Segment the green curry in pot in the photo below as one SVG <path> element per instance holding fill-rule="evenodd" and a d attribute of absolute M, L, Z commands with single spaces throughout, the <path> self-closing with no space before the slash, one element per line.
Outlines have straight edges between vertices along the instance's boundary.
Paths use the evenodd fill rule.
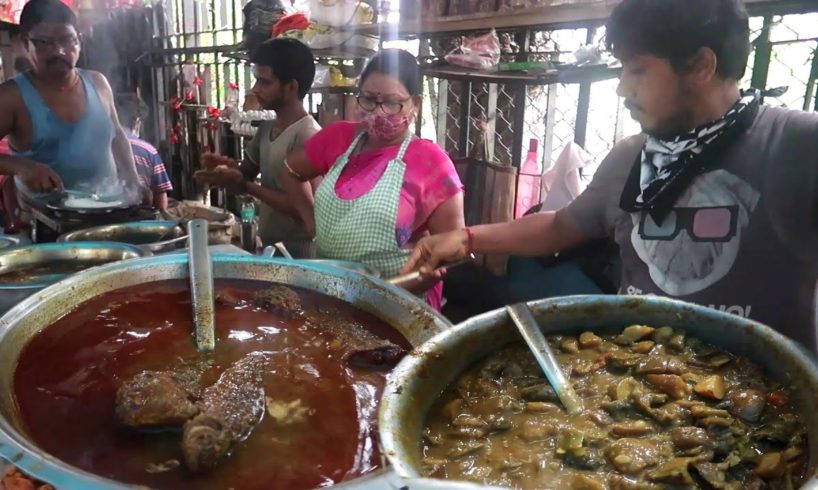
<path fill-rule="evenodd" d="M 425 475 L 526 489 L 625 490 L 691 489 L 748 490 L 798 488 L 804 476 L 807 459 L 806 428 L 795 411 L 788 388 L 765 378 L 760 367 L 668 327 L 658 328 L 634 325 L 617 335 L 552 336 L 549 341 L 558 353 L 558 358 L 586 408 L 579 416 L 568 416 L 525 345 L 519 344 L 505 349 L 474 365 L 447 388 L 430 413 L 421 445 Z"/>

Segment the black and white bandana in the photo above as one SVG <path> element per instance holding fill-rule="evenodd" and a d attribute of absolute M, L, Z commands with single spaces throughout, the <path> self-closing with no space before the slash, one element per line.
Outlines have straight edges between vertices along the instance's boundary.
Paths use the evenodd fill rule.
<path fill-rule="evenodd" d="M 657 223 L 661 222 L 695 176 L 710 169 L 715 165 L 720 153 L 732 144 L 736 137 L 748 129 L 757 115 L 762 93 L 756 90 L 749 90 L 742 93 L 741 97 L 722 118 L 695 129 L 671 140 L 665 140 L 649 135 L 640 156 L 635 164 L 627 181 L 620 202 L 621 208 L 628 212 L 647 211 Z"/>

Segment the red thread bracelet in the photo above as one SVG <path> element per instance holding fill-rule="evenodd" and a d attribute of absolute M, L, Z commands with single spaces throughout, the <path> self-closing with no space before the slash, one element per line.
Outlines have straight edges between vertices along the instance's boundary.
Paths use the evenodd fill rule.
<path fill-rule="evenodd" d="M 474 249 L 474 236 L 473 232 L 470 227 L 467 227 L 463 230 L 466 232 L 467 236 L 467 255 L 473 253 Z"/>

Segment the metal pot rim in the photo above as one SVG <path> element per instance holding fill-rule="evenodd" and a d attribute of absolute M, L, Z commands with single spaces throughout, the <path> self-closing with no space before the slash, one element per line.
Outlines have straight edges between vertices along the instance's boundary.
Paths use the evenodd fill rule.
<path fill-rule="evenodd" d="M 346 269 L 365 274 L 380 279 L 381 277 L 380 273 L 376 270 L 359 262 L 349 261 L 345 260 L 325 259 L 315 258 L 317 259 L 296 259 L 296 260 L 314 264 L 318 264 L 331 267 Z"/>
<path fill-rule="evenodd" d="M 62 234 L 57 238 L 57 242 L 67 242 L 76 243 L 84 241 L 76 238 L 88 233 L 103 232 L 112 229 L 123 229 L 132 228 L 136 229 L 151 226 L 167 226 L 170 228 L 178 228 L 181 232 L 183 237 L 186 233 L 185 230 L 180 226 L 178 222 L 170 220 L 141 220 L 90 227 L 76 230 Z M 163 241 L 154 243 L 162 243 L 169 240 Z"/>
<path fill-rule="evenodd" d="M 21 241 L 19 238 L 10 235 L 0 234 L 0 243 L 4 242 L 8 245 L 4 246 L 0 246 L 0 250 L 7 250 L 20 245 Z"/>
<path fill-rule="evenodd" d="M 407 356 L 390 374 L 383 392 L 379 412 L 379 431 L 381 450 L 396 473 L 403 478 L 415 478 L 421 476 L 413 456 L 406 453 L 411 443 L 401 440 L 407 437 L 420 437 L 416 421 L 410 422 L 411 427 L 406 427 L 403 417 L 411 407 L 424 421 L 428 414 L 427 392 L 440 388 L 434 398 L 439 397 L 440 391 L 451 384 L 466 368 L 479 358 L 465 357 L 472 354 L 466 340 L 487 332 L 503 328 L 508 313 L 502 308 L 470 318 L 446 331 L 440 333 L 416 349 L 411 356 Z M 813 387 L 818 386 L 818 360 L 804 347 L 769 327 L 758 322 L 702 306 L 659 296 L 583 295 L 544 299 L 527 303 L 538 318 L 558 309 L 566 309 L 571 313 L 588 306 L 629 309 L 646 308 L 665 308 L 673 312 L 682 320 L 684 314 L 690 314 L 717 324 L 731 325 L 730 330 L 764 341 L 772 356 L 786 356 L 792 359 L 792 364 L 812 372 Z M 456 372 L 440 372 L 444 366 L 429 365 L 428 360 L 438 360 L 444 357 L 465 359 L 465 367 Z M 818 475 L 814 471 L 801 488 L 803 490 L 818 490 Z M 492 344 L 483 349 L 489 353 L 498 351 L 503 345 Z M 549 335 L 572 329 L 570 327 L 561 327 L 546 331 Z M 422 391 L 417 387 L 430 381 L 436 385 Z M 818 442 L 809 437 L 808 442 L 812 454 Z M 811 400 L 818 398 L 818 393 L 811 393 L 804 397 Z M 453 352 L 458 355 L 446 356 L 444 351 Z M 430 372 L 441 373 L 437 376 L 429 376 Z M 579 319 L 574 329 L 581 326 Z M 813 453 L 812 463 L 817 459 Z M 474 485 L 475 490 L 481 485 Z M 411 430 L 413 434 L 405 435 Z"/>
<path fill-rule="evenodd" d="M 0 456 L 25 472 L 34 473 L 36 477 L 50 483 L 59 489 L 107 490 L 146 489 L 145 486 L 130 485 L 112 480 L 72 466 L 37 448 L 31 440 L 15 428 L 4 416 L 0 416 Z M 308 264 L 275 258 L 264 258 L 250 255 L 217 253 L 212 255 L 213 262 L 255 265 L 279 265 L 344 279 L 352 277 L 364 281 L 377 289 L 385 290 L 399 300 L 416 303 L 420 300 L 409 292 L 373 277 L 361 273 L 320 264 Z M 91 271 L 82 271 L 44 289 L 36 294 L 25 299 L 0 318 L 0 340 L 5 335 L 4 331 L 8 325 L 17 323 L 27 316 L 35 313 L 41 303 L 54 299 L 67 290 L 75 289 L 92 275 L 103 277 L 116 274 L 124 262 L 117 262 L 96 267 Z M 169 254 L 158 256 L 128 260 L 128 265 L 148 268 L 153 266 L 186 264 L 189 258 L 184 254 Z M 429 307 L 425 313 L 431 322 L 438 326 L 450 327 L 450 321 Z M 338 488 L 355 488 L 355 479 L 350 482 L 339 484 Z"/>
<path fill-rule="evenodd" d="M 117 250 L 137 254 L 138 257 L 147 257 L 152 255 L 151 252 L 129 244 L 119 242 L 87 241 L 89 242 L 43 243 L 39 244 L 21 245 L 0 249 L 0 257 L 4 255 L 13 255 L 23 253 L 27 250 L 60 251 L 75 249 L 94 249 Z M 56 283 L 49 281 L 38 281 L 36 282 L 31 282 L 11 284 L 4 284 L 0 283 L 0 293 L 4 290 L 25 290 L 29 289 L 38 290 Z M 110 265 L 110 263 L 88 268 L 91 269 Z M 70 276 L 86 272 L 84 270 L 77 273 Z"/>

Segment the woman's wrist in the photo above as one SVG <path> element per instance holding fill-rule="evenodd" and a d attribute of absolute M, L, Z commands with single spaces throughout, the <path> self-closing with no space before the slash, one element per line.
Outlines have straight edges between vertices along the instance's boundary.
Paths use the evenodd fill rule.
<path fill-rule="evenodd" d="M 471 227 L 467 227 L 463 229 L 464 237 L 463 245 L 465 250 L 465 255 L 468 255 L 474 253 L 474 232 Z"/>

